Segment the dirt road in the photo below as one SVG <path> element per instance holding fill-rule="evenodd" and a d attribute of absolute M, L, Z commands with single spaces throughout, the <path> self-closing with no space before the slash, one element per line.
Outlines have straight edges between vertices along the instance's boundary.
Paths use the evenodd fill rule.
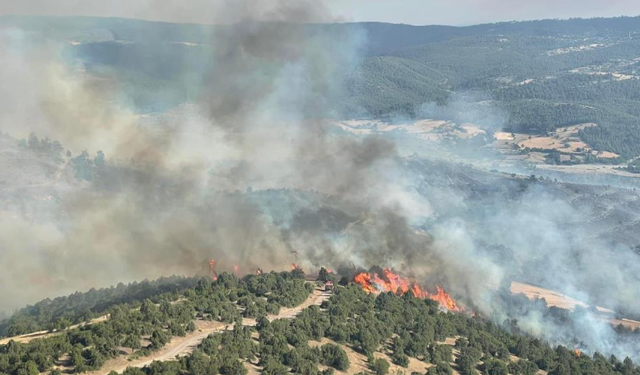
<path fill-rule="evenodd" d="M 124 355 L 108 361 L 100 370 L 88 373 L 90 375 L 105 375 L 112 371 L 121 373 L 128 367 L 143 367 L 150 364 L 154 361 L 165 361 L 188 355 L 207 337 L 211 334 L 234 328 L 232 324 L 224 324 L 219 322 L 201 321 L 197 321 L 197 330 L 184 337 L 173 337 L 169 343 L 160 350 L 147 357 L 140 358 L 129 361 Z M 312 305 L 319 305 L 329 298 L 330 294 L 320 290 L 315 290 L 303 304 L 293 308 L 282 308 L 279 314 L 268 316 L 269 320 L 282 319 L 291 319 L 298 315 L 301 311 Z M 254 319 L 243 319 L 243 325 L 254 326 L 256 323 Z"/>
<path fill-rule="evenodd" d="M 51 336 L 57 334 L 57 332 L 51 332 L 47 330 L 44 330 L 18 336 L 7 338 L 0 340 L 0 345 L 4 345 L 8 344 L 12 340 L 19 343 L 27 343 L 32 340 L 38 338 L 42 338 Z"/>
<path fill-rule="evenodd" d="M 60 334 L 60 333 L 65 331 L 74 329 L 86 325 L 102 322 L 107 320 L 108 315 L 104 315 L 97 318 L 95 318 L 85 323 L 77 324 L 73 325 L 62 331 L 51 331 L 45 330 L 17 336 L 6 338 L 0 340 L 0 345 L 4 345 L 8 344 L 12 340 L 19 343 L 27 343 L 34 339 L 45 338 Z"/>
<path fill-rule="evenodd" d="M 27 343 L 35 339 L 44 338 L 50 337 L 61 333 L 66 331 L 75 329 L 84 326 L 98 323 L 106 321 L 109 317 L 109 313 L 95 318 L 90 320 L 90 321 L 72 325 L 65 329 L 61 331 L 57 330 L 51 331 L 46 330 L 34 332 L 22 335 L 5 338 L 0 340 L 0 345 L 5 345 L 11 341 L 22 343 Z M 170 303 L 173 304 L 181 302 L 184 299 L 179 299 Z M 133 310 L 140 310 L 137 308 Z"/>
<path fill-rule="evenodd" d="M 129 360 L 123 355 L 113 359 L 108 360 L 100 370 L 87 373 L 91 375 L 106 375 L 111 371 L 115 371 L 121 374 L 127 367 L 143 367 L 148 365 L 155 361 L 163 361 L 172 360 L 177 357 L 189 354 L 207 337 L 211 334 L 225 330 L 229 326 L 219 322 L 203 321 L 198 321 L 197 325 L 198 329 L 194 332 L 189 334 L 184 337 L 173 337 L 169 343 L 164 347 L 150 356 Z"/>

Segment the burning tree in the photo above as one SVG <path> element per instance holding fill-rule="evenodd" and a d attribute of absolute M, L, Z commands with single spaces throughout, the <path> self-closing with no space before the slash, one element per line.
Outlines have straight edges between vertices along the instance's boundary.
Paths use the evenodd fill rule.
<path fill-rule="evenodd" d="M 366 292 L 371 293 L 391 292 L 399 295 L 403 295 L 411 292 L 416 298 L 433 300 L 437 302 L 444 308 L 450 311 L 461 312 L 462 310 L 451 296 L 440 286 L 436 286 L 436 294 L 431 294 L 427 291 L 422 289 L 416 282 L 402 276 L 393 272 L 389 268 L 385 268 L 378 272 L 362 272 L 357 274 L 354 278 L 354 282 L 361 286 Z"/>
<path fill-rule="evenodd" d="M 292 271 L 291 271 L 294 276 L 298 278 L 304 278 L 305 274 L 302 268 L 297 264 L 293 263 L 291 266 Z"/>
<path fill-rule="evenodd" d="M 210 259 L 208 263 L 211 276 L 214 281 L 215 281 L 218 279 L 218 275 L 215 269 L 217 263 L 214 259 Z"/>

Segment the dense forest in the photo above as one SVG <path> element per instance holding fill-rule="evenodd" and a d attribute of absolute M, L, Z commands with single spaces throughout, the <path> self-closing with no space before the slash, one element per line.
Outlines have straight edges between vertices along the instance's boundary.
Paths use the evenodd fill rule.
<path fill-rule="evenodd" d="M 468 118 L 464 120 L 515 132 L 544 134 L 560 127 L 584 123 L 595 123 L 599 126 L 583 130 L 579 136 L 595 149 L 611 151 L 628 158 L 640 155 L 640 139 L 637 131 L 640 127 L 638 59 L 640 55 L 640 18 L 611 19 L 523 22 L 464 28 L 468 32 L 422 45 L 409 47 L 366 58 L 350 77 L 347 83 L 350 111 L 375 116 L 438 116 L 447 111 L 424 110 L 425 102 L 445 107 L 453 104 L 460 110 L 459 93 L 474 93 L 462 109 L 481 103 L 492 108 L 496 115 L 490 117 L 491 122 L 482 124 L 483 118 Z"/>
<path fill-rule="evenodd" d="M 482 317 L 443 311 L 436 301 L 417 299 L 410 293 L 400 296 L 392 293 L 370 294 L 345 279 L 334 290 L 331 297 L 321 305 L 308 307 L 293 319 L 269 320 L 267 316 L 277 314 L 280 308 L 301 305 L 314 289 L 313 282 L 304 282 L 304 276 L 298 269 L 292 272 L 245 276 L 242 280 L 231 274 L 222 274 L 217 280 L 201 279 L 196 285 L 181 292 L 159 294 L 154 300 L 146 299 L 140 304 L 119 303 L 120 297 L 115 296 L 108 320 L 67 330 L 56 335 L 22 344 L 12 341 L 0 347 L 0 374 L 33 375 L 49 371 L 60 374 L 53 364 L 66 354 L 75 372 L 79 373 L 101 368 L 107 359 L 118 356 L 121 348 L 129 348 L 134 356 L 144 356 L 165 346 L 173 336 L 184 336 L 196 329 L 195 319 L 215 320 L 229 324 L 228 328 L 203 340 L 192 354 L 175 361 L 155 362 L 144 368 L 128 368 L 125 375 L 191 374 L 196 375 L 246 375 L 249 362 L 261 368 L 263 374 L 272 375 L 300 374 L 309 375 L 329 374 L 350 369 L 351 364 L 345 349 L 354 350 L 367 358 L 369 371 L 377 375 L 386 375 L 389 370 L 389 361 L 402 368 L 407 366 L 410 357 L 428 364 L 427 375 L 451 374 L 453 368 L 463 375 L 483 373 L 491 375 L 514 374 L 532 375 L 542 370 L 554 375 L 567 374 L 640 374 L 640 369 L 628 358 L 621 360 L 595 353 L 591 357 L 561 346 L 553 348 L 543 341 L 520 332 L 515 323 L 501 328 Z M 256 319 L 255 326 L 243 325 L 242 317 Z M 445 343 L 445 339 L 455 339 L 455 345 Z M 374 356 L 374 353 L 384 353 L 386 357 Z"/>

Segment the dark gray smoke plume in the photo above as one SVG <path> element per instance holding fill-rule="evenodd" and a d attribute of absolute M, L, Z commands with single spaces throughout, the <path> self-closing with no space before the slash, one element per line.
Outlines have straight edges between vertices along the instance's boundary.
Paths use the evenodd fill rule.
<path fill-rule="evenodd" d="M 29 131 L 58 140 L 76 155 L 86 148 L 92 158 L 98 150 L 107 155 L 107 163 L 98 165 L 90 182 L 77 178 L 77 161 L 59 161 L 43 183 L 10 185 L 5 192 L 9 205 L 0 226 L 3 274 L 2 309 L 10 309 L 43 297 L 122 281 L 175 273 L 188 274 L 203 272 L 207 259 L 216 258 L 221 269 L 288 268 L 297 251 L 305 268 L 346 260 L 355 264 L 377 261 L 371 254 L 391 254 L 401 235 L 388 226 L 406 226 L 404 211 L 420 207 L 404 194 L 405 181 L 395 181 L 395 148 L 390 142 L 375 138 L 344 137 L 332 131 L 328 122 L 341 95 L 341 79 L 356 63 L 365 37 L 362 33 L 309 26 L 300 22 L 323 21 L 327 13 L 317 2 L 273 1 L 266 7 L 233 6 L 234 15 L 242 21 L 213 31 L 206 38 L 211 62 L 201 78 L 206 83 L 192 104 L 179 106 L 161 115 L 142 116 L 121 100 L 118 82 L 107 76 L 98 76 L 64 62 L 54 41 L 30 39 L 29 32 L 16 28 L 2 29 L 3 50 L 11 51 L 0 62 L 5 100 L 0 117 L 3 131 L 25 138 Z M 275 211 L 320 212 L 329 201 L 353 222 L 362 222 L 364 213 L 377 212 L 381 220 L 370 220 L 373 225 L 348 243 L 334 244 L 330 234 L 297 228 L 297 222 L 286 223 L 264 207 L 271 199 L 268 189 L 297 189 L 309 195 Z M 14 195 L 26 188 L 30 192 L 24 197 Z M 336 235 L 351 223 L 344 222 Z M 55 204 L 41 205 L 43 198 Z M 265 18 L 274 22 L 256 21 Z"/>

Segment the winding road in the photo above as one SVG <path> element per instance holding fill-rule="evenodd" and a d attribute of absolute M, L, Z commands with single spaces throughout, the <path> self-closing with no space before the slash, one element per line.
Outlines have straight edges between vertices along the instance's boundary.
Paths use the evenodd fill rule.
<path fill-rule="evenodd" d="M 234 324 L 228 324 L 212 321 L 203 321 L 199 320 L 197 324 L 198 329 L 194 332 L 188 334 L 184 337 L 173 337 L 170 342 L 161 349 L 150 356 L 129 360 L 123 355 L 107 361 L 101 369 L 97 371 L 86 373 L 90 375 L 106 375 L 113 371 L 121 373 L 128 367 L 143 367 L 148 365 L 155 361 L 166 361 L 188 355 L 209 335 L 229 329 L 233 329 Z M 305 309 L 313 305 L 320 305 L 329 298 L 330 294 L 321 290 L 316 289 L 303 304 L 293 308 L 282 308 L 279 314 L 275 315 L 271 315 L 267 318 L 271 321 L 278 319 L 292 319 Z M 243 325 L 248 326 L 255 326 L 256 322 L 254 319 L 243 319 Z"/>

